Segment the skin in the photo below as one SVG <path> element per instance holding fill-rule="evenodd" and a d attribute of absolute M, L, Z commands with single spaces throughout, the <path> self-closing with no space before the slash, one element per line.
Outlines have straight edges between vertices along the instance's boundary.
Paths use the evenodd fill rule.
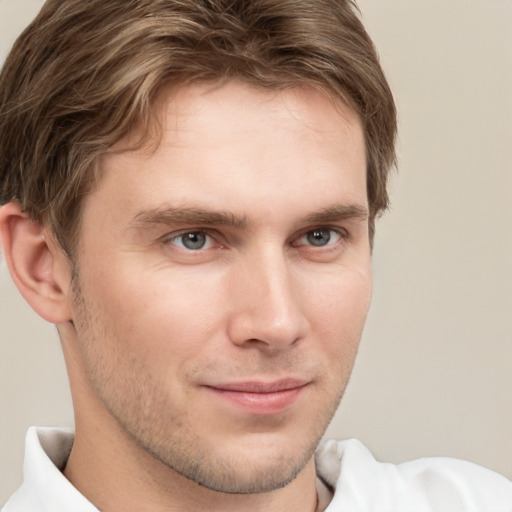
<path fill-rule="evenodd" d="M 4 207 L 0 218 L 5 246 L 14 247 L 8 260 L 20 290 L 42 316 L 59 325 L 75 405 L 76 438 L 64 475 L 101 510 L 175 510 L 314 511 L 316 507 L 315 471 L 312 455 L 340 400 L 352 369 L 371 296 L 371 272 L 367 209 L 364 138 L 358 116 L 344 104 L 335 105 L 321 93 L 306 87 L 277 92 L 261 91 L 237 82 L 218 87 L 193 85 L 163 96 L 158 108 L 165 131 L 156 151 L 126 151 L 105 156 L 99 186 L 84 200 L 80 238 L 74 269 L 43 228 L 32 222 L 11 204 Z M 42 285 L 35 292 L 25 290 L 16 257 L 29 230 L 39 249 L 25 265 Z M 226 393 L 224 387 L 242 383 L 254 387 L 280 385 L 293 388 L 284 402 L 279 393 Z"/>

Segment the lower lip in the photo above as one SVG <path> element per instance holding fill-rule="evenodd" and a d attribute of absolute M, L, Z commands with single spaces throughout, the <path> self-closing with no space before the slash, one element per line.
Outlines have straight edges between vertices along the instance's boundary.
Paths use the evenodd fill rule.
<path fill-rule="evenodd" d="M 214 388 L 206 388 L 220 398 L 235 406 L 253 414 L 266 415 L 277 414 L 284 411 L 289 407 L 297 400 L 304 390 L 306 386 L 267 393 L 260 393 L 240 391 L 225 390 Z"/>

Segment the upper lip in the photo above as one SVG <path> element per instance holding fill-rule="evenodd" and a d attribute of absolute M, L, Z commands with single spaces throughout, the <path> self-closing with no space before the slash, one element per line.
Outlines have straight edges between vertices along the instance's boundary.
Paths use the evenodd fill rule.
<path fill-rule="evenodd" d="M 242 381 L 236 382 L 222 383 L 206 386 L 211 388 L 223 391 L 228 391 L 254 393 L 270 393 L 295 389 L 302 387 L 308 384 L 307 380 L 292 378 L 286 378 L 268 382 L 255 380 L 251 381 Z"/>

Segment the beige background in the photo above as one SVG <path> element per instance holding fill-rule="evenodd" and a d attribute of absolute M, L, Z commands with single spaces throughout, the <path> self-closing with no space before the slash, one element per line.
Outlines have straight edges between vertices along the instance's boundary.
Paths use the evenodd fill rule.
<path fill-rule="evenodd" d="M 375 282 L 373 303 L 355 371 L 344 402 L 328 432 L 331 437 L 360 437 L 380 459 L 395 462 L 428 455 L 446 455 L 469 459 L 512 477 L 512 412 L 511 387 L 512 335 L 509 328 L 512 315 L 512 201 L 510 195 L 512 188 L 512 0 L 363 0 L 359 1 L 368 27 L 376 42 L 398 102 L 401 123 L 399 147 L 400 173 L 392 179 L 392 211 L 379 223 L 374 258 Z M 65 371 L 55 330 L 36 317 L 17 295 L 4 267 L 0 262 L 0 504 L 20 482 L 24 432 L 29 425 L 71 425 L 72 415 Z M 38 0 L 0 0 L 0 61 L 13 40 L 42 3 Z"/>

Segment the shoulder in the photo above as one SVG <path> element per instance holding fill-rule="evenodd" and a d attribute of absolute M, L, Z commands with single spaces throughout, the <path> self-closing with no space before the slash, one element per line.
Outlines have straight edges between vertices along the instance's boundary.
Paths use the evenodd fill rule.
<path fill-rule="evenodd" d="M 404 511 L 444 511 L 457 512 L 467 511 L 512 512 L 512 483 L 504 477 L 490 470 L 469 462 L 448 458 L 424 458 L 396 465 L 377 461 L 368 449 L 360 442 L 356 440 L 346 441 L 326 441 L 319 446 L 316 456 L 317 472 L 325 481 L 335 489 L 335 496 L 326 512 L 345 511 L 399 512 Z"/>

